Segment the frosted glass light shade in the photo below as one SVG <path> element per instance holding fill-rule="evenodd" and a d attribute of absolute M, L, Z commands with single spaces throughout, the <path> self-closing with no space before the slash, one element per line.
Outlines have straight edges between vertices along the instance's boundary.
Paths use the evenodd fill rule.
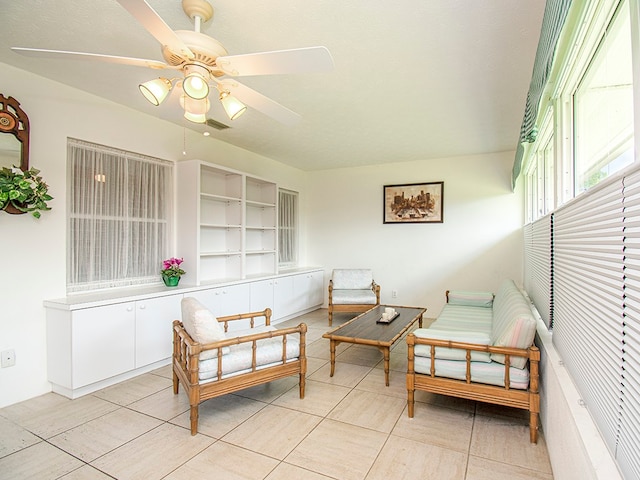
<path fill-rule="evenodd" d="M 198 100 L 207 97 L 209 93 L 209 86 L 205 75 L 208 75 L 208 71 L 204 68 L 198 65 L 189 65 L 184 68 L 185 76 L 182 86 L 185 93 L 190 97 Z"/>
<path fill-rule="evenodd" d="M 247 107 L 241 102 L 236 98 L 228 93 L 230 92 L 222 91 L 219 98 L 222 104 L 225 111 L 230 119 L 233 120 L 239 117 L 246 111 Z"/>
<path fill-rule="evenodd" d="M 186 95 L 182 95 L 179 101 L 181 106 L 184 110 L 184 116 L 186 119 L 195 123 L 206 123 L 206 114 L 209 110 L 211 105 L 209 99 L 205 98 L 200 100 L 196 100 Z"/>
<path fill-rule="evenodd" d="M 164 101 L 172 87 L 171 83 L 168 79 L 160 77 L 156 79 L 145 82 L 139 85 L 139 88 L 144 97 L 151 103 L 156 106 L 157 106 Z"/>

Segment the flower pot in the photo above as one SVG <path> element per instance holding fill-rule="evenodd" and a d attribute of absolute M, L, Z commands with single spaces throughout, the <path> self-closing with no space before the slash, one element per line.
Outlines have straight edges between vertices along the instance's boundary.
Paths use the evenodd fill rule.
<path fill-rule="evenodd" d="M 8 203 L 4 208 L 4 210 L 6 213 L 13 214 L 23 214 L 28 212 L 26 212 L 22 211 L 15 207 L 12 203 Z"/>
<path fill-rule="evenodd" d="M 164 282 L 166 286 L 171 287 L 178 286 L 179 280 L 180 282 L 180 277 L 176 276 L 171 277 L 163 275 L 162 277 Z"/>

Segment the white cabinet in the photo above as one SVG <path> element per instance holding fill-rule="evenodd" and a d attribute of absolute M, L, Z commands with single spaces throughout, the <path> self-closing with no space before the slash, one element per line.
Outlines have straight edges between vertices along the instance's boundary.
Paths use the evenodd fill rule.
<path fill-rule="evenodd" d="M 324 299 L 323 291 L 324 273 L 322 270 L 309 271 L 309 272 L 278 276 L 274 280 L 274 318 L 278 320 L 308 311 L 315 308 L 319 308 L 322 304 Z"/>
<path fill-rule="evenodd" d="M 293 286 L 294 276 L 291 275 L 277 277 L 274 281 L 274 291 L 273 314 L 274 320 L 278 320 L 290 316 L 295 312 L 295 308 L 293 298 Z"/>
<path fill-rule="evenodd" d="M 254 312 L 263 310 L 267 308 L 274 310 L 274 280 L 272 279 L 256 281 L 250 282 L 250 311 Z"/>
<path fill-rule="evenodd" d="M 177 163 L 177 212 L 177 254 L 185 258 L 185 283 L 196 285 L 228 281 L 275 274 L 277 269 L 277 185 L 272 182 L 197 160 Z"/>
<path fill-rule="evenodd" d="M 195 298 L 208 309 L 217 317 L 250 312 L 250 285 L 246 283 L 240 284 L 214 288 L 194 292 L 188 295 Z M 248 328 L 248 324 L 243 324 L 243 322 L 232 322 L 228 325 L 230 331 L 246 328 Z"/>
<path fill-rule="evenodd" d="M 183 294 L 136 301 L 135 306 L 135 367 L 139 368 L 162 360 L 172 356 L 172 321 L 181 319 L 181 301 Z"/>
<path fill-rule="evenodd" d="M 80 394 L 101 388 L 100 382 L 170 359 L 172 348 L 172 321 L 180 318 L 180 302 L 183 294 L 172 295 L 82 308 L 59 308 L 50 306 L 46 309 L 48 378 L 53 385 L 53 391 L 74 398 Z"/>
<path fill-rule="evenodd" d="M 163 286 L 138 290 L 131 288 L 123 298 L 114 292 L 46 301 L 48 380 L 52 383 L 54 392 L 73 398 L 86 394 L 169 363 L 172 351 L 172 321 L 181 318 L 181 301 L 184 296 L 194 296 L 217 317 L 263 310 L 268 307 L 273 311 L 272 322 L 276 323 L 310 311 L 321 306 L 323 301 L 323 269 L 311 269 L 208 287 L 178 286 L 168 294 Z M 248 322 L 231 322 L 229 332 L 248 327 Z"/>
<path fill-rule="evenodd" d="M 106 306 L 98 308 L 85 309 L 73 312 L 70 333 L 73 345 L 71 381 L 74 388 L 90 384 L 135 368 L 135 309 L 134 302 Z"/>
<path fill-rule="evenodd" d="M 294 275 L 292 300 L 293 302 L 293 309 L 296 311 L 303 311 L 311 308 L 320 306 L 323 302 L 323 288 L 324 276 L 322 271 L 317 271 Z"/>

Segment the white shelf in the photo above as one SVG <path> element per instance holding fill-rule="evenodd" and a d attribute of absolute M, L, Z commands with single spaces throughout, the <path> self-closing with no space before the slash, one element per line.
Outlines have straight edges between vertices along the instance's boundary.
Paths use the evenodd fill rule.
<path fill-rule="evenodd" d="M 204 282 L 222 281 L 232 278 L 246 278 L 257 274 L 272 275 L 277 274 L 277 185 L 273 182 L 236 171 L 197 160 L 191 160 L 177 163 L 178 191 L 178 229 L 176 254 L 185 258 L 185 270 L 194 275 L 189 280 L 199 286 Z"/>

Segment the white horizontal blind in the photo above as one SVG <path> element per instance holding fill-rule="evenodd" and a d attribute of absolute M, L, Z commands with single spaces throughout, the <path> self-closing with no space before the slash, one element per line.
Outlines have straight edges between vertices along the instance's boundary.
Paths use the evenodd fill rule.
<path fill-rule="evenodd" d="M 547 215 L 526 226 L 524 231 L 525 235 L 525 288 L 540 315 L 547 327 L 551 328 L 553 321 L 553 309 L 552 266 L 553 259 L 552 230 L 552 215 Z"/>
<path fill-rule="evenodd" d="M 624 179 L 624 263 L 625 285 L 624 295 L 623 354 L 622 389 L 620 405 L 620 429 L 616 457 L 626 478 L 640 478 L 640 336 L 640 173 L 636 172 Z"/>
<path fill-rule="evenodd" d="M 554 212 L 554 257 L 553 261 L 554 325 L 553 340 L 611 451 L 615 452 L 619 422 L 619 405 L 622 368 L 623 288 L 623 234 L 622 181 L 619 177 L 616 181 L 606 182 Z"/>

